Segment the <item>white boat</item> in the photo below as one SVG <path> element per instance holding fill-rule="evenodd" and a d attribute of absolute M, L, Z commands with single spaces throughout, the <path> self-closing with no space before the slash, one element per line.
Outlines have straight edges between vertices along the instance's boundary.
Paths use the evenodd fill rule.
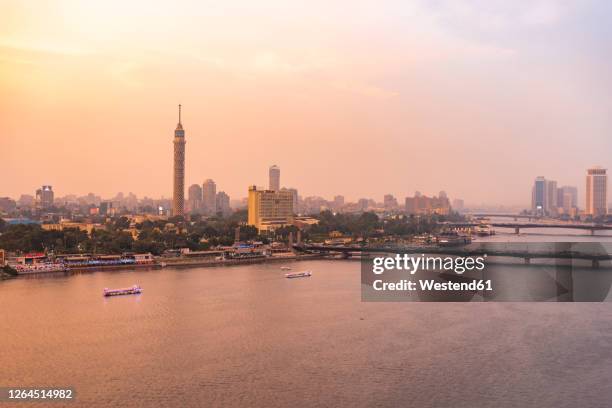
<path fill-rule="evenodd" d="M 290 279 L 292 278 L 296 278 L 309 277 L 313 274 L 309 271 L 305 271 L 303 272 L 291 273 L 285 274 L 285 277 Z"/>
<path fill-rule="evenodd" d="M 283 266 L 279 269 L 284 270 L 291 270 L 292 268 L 288 266 Z"/>

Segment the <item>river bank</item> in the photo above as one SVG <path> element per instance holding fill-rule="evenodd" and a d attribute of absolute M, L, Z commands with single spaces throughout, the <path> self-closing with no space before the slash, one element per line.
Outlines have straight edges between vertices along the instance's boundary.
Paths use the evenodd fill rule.
<path fill-rule="evenodd" d="M 322 259 L 327 256 L 319 254 L 284 254 L 275 256 L 263 257 L 241 258 L 219 260 L 201 259 L 167 258 L 157 258 L 153 263 L 141 264 L 119 265 L 104 265 L 86 266 L 70 267 L 65 271 L 30 271 L 32 272 L 21 271 L 16 275 L 2 274 L 2 279 L 6 279 L 24 276 L 90 272 L 111 271 L 130 270 L 137 269 L 142 270 L 151 269 L 174 268 L 216 267 L 257 264 L 286 261 L 300 261 L 307 260 Z"/>

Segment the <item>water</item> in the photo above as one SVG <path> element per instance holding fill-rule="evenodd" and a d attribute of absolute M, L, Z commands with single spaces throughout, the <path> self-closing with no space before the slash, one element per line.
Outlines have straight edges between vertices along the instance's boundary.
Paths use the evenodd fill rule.
<path fill-rule="evenodd" d="M 0 282 L 0 386 L 73 386 L 78 399 L 68 407 L 122 406 L 131 407 L 271 406 L 324 407 L 336 406 L 499 407 L 538 406 L 552 407 L 609 406 L 612 394 L 612 309 L 609 303 L 361 303 L 359 263 L 354 261 L 306 261 L 287 264 L 298 270 L 313 270 L 312 278 L 287 280 L 278 263 L 231 267 L 85 273 L 80 275 L 16 279 Z M 103 298 L 101 289 L 137 285 L 144 287 L 143 295 Z"/>

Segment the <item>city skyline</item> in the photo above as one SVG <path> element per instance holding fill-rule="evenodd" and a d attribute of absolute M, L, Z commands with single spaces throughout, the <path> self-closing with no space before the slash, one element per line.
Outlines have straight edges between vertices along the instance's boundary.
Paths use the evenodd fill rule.
<path fill-rule="evenodd" d="M 529 206 L 530 180 L 541 173 L 584 191 L 584 170 L 594 165 L 612 168 L 608 88 L 612 87 L 607 45 L 612 39 L 605 16 L 612 6 L 602 1 L 581 2 L 537 1 L 529 4 L 465 1 L 459 7 L 450 2 L 422 2 L 362 4 L 349 8 L 315 2 L 298 8 L 268 0 L 258 7 L 243 3 L 236 14 L 231 6 L 206 7 L 186 1 L 181 8 L 162 4 L 106 2 L 104 6 L 60 2 L 39 7 L 11 1 L 4 3 L 0 27 L 0 89 L 7 97 L 0 100 L 1 174 L 19 175 L 4 179 L 0 196 L 16 197 L 47 184 L 55 186 L 58 195 L 95 193 L 110 197 L 120 190 L 153 197 L 172 196 L 172 158 L 168 150 L 169 124 L 175 122 L 173 107 L 179 102 L 189 106 L 189 145 L 186 152 L 185 187 L 212 177 L 232 197 L 246 197 L 248 185 L 267 185 L 265 168 L 275 162 L 283 171 L 283 186 L 297 188 L 303 196 L 317 195 L 330 198 L 339 193 L 353 201 L 363 197 L 381 197 L 390 193 L 401 199 L 417 190 L 431 195 L 442 189 L 470 204 Z"/>

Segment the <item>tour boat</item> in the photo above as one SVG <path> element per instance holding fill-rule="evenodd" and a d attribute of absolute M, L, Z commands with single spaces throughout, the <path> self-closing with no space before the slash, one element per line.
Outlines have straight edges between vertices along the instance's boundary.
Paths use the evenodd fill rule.
<path fill-rule="evenodd" d="M 291 273 L 285 274 L 285 277 L 288 278 L 296 278 L 309 277 L 313 274 L 309 271 L 305 271 L 303 272 Z"/>
<path fill-rule="evenodd" d="M 134 294 L 138 294 L 142 293 L 142 290 L 140 286 L 136 285 L 133 286 L 128 288 L 112 289 L 105 288 L 104 291 L 104 295 L 105 297 L 112 296 L 125 295 Z"/>
<path fill-rule="evenodd" d="M 283 266 L 279 269 L 284 270 L 291 270 L 292 268 L 288 266 Z"/>

